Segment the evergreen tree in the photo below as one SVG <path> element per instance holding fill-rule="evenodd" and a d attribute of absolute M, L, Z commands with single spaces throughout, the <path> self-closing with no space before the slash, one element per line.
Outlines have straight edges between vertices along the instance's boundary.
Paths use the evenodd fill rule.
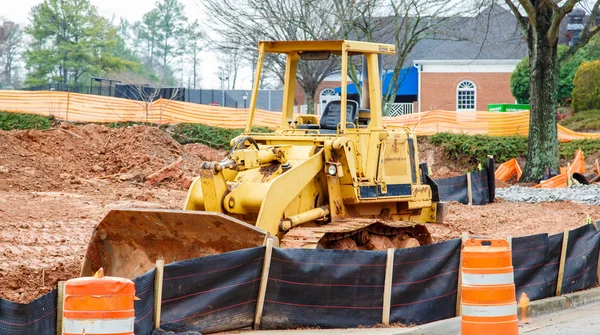
<path fill-rule="evenodd" d="M 70 83 L 76 84 L 81 81 L 82 77 L 97 76 L 110 71 L 120 71 L 137 67 L 137 63 L 124 60 L 115 55 L 117 44 L 117 30 L 104 18 L 99 15 L 96 8 L 90 4 L 89 0 L 46 0 L 33 8 L 31 14 L 31 25 L 27 27 L 26 32 L 33 38 L 29 49 L 25 54 L 26 67 L 31 71 L 27 74 L 26 84 L 35 85 L 53 82 Z"/>

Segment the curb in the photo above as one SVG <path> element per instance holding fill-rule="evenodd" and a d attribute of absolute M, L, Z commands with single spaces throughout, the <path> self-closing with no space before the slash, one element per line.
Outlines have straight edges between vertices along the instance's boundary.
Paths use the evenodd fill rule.
<path fill-rule="evenodd" d="M 525 310 L 519 306 L 518 309 L 518 314 L 520 319 L 523 317 L 528 318 L 557 312 L 569 309 L 573 309 L 590 303 L 600 302 L 600 287 L 585 290 L 554 297 L 538 300 L 529 303 Z"/>

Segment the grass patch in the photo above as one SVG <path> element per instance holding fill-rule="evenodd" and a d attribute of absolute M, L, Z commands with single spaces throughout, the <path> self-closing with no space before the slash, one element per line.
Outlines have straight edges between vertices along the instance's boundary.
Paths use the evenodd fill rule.
<path fill-rule="evenodd" d="M 583 132 L 596 132 L 600 131 L 600 110 L 590 110 L 586 111 L 576 112 L 574 116 L 571 116 L 559 121 L 559 124 L 565 127 L 574 131 Z"/>
<path fill-rule="evenodd" d="M 487 155 L 493 155 L 497 163 L 502 163 L 516 157 L 526 157 L 527 151 L 527 137 L 515 136 L 498 137 L 482 135 L 474 135 L 443 133 L 439 133 L 429 137 L 429 142 L 434 145 L 442 148 L 449 159 L 460 164 L 476 165 L 480 163 L 483 165 L 487 164 Z M 575 140 L 567 143 L 559 143 L 559 153 L 561 159 L 572 160 L 577 149 L 581 148 L 586 156 L 592 155 L 600 150 L 600 140 Z"/>
<path fill-rule="evenodd" d="M 233 129 L 216 127 L 200 124 L 181 123 L 174 127 L 172 131 L 171 136 L 181 144 L 194 143 L 201 143 L 217 149 L 230 149 L 230 140 L 239 135 L 245 130 L 241 129 Z M 252 127 L 252 133 L 267 133 L 271 131 L 269 128 L 263 127 Z"/>
<path fill-rule="evenodd" d="M 4 111 L 0 111 L 0 129 L 8 131 L 9 130 L 22 130 L 33 129 L 42 130 L 51 128 L 52 124 L 49 118 L 44 116 L 33 114 L 10 113 Z"/>

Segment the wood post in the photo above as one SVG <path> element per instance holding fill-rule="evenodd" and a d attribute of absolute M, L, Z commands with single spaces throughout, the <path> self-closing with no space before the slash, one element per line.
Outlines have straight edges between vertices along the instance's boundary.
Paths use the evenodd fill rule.
<path fill-rule="evenodd" d="M 458 280 L 456 300 L 456 316 L 458 316 L 462 315 L 461 307 L 462 291 L 462 278 L 463 254 L 463 250 L 465 242 L 469 237 L 468 233 L 464 231 L 461 235 L 461 243 L 459 253 L 459 265 L 457 273 L 458 273 Z"/>
<path fill-rule="evenodd" d="M 64 295 L 65 281 L 59 281 L 58 283 L 57 300 L 57 311 L 56 334 L 58 335 L 62 335 L 63 333 L 63 323 L 64 301 Z"/>
<path fill-rule="evenodd" d="M 388 326 L 390 323 L 391 301 L 392 289 L 393 269 L 394 261 L 394 253 L 395 249 L 389 248 L 387 251 L 384 286 L 383 299 L 382 324 Z"/>
<path fill-rule="evenodd" d="M 468 201 L 468 205 L 472 205 L 472 192 L 471 177 L 471 173 L 469 172 L 468 171 L 466 175 L 467 179 L 467 189 Z"/>
<path fill-rule="evenodd" d="M 556 296 L 560 296 L 562 292 L 562 286 L 564 275 L 564 270 L 567 253 L 569 231 L 565 231 L 563 235 L 563 240 L 561 253 L 559 267 L 557 282 L 556 292 Z"/>
<path fill-rule="evenodd" d="M 273 238 L 269 238 L 266 243 L 265 253 L 261 278 L 258 297 L 256 307 L 255 317 L 254 324 L 254 330 L 258 330 L 260 328 L 260 324 L 262 316 L 265 298 L 268 280 L 273 246 Z"/>
<path fill-rule="evenodd" d="M 154 296 L 154 315 L 153 319 L 154 329 L 160 328 L 161 311 L 162 297 L 163 286 L 164 266 L 164 260 L 157 260 L 156 263 L 155 279 Z"/>
<path fill-rule="evenodd" d="M 68 122 L 68 117 L 70 101 L 70 89 L 68 89 L 67 96 L 66 114 L 65 120 Z"/>

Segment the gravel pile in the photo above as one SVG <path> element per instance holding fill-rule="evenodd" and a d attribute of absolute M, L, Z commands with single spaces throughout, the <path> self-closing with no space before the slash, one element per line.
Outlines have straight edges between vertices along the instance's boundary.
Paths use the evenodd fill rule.
<path fill-rule="evenodd" d="M 600 205 L 600 185 L 575 185 L 568 188 L 552 189 L 538 189 L 526 187 L 514 186 L 507 188 L 496 188 L 496 196 L 510 202 L 520 202 L 535 203 L 546 202 L 569 201 L 593 205 Z"/>

